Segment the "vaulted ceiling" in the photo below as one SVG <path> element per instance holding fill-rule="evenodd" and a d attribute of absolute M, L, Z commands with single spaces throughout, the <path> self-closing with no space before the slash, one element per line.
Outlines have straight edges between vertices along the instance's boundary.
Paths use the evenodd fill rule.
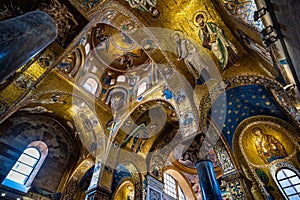
<path fill-rule="evenodd" d="M 154 151 L 156 147 L 164 147 L 164 142 L 173 140 L 174 130 L 181 129 L 183 137 L 187 137 L 207 125 L 201 120 L 204 116 L 221 117 L 225 124 L 216 124 L 231 145 L 232 132 L 243 119 L 254 115 L 265 114 L 282 116 L 282 112 L 271 94 L 262 86 L 258 86 L 254 84 L 269 84 L 273 81 L 278 88 L 290 81 L 277 62 L 279 58 L 274 58 L 278 49 L 265 46 L 261 38 L 260 32 L 264 27 L 263 20 L 254 21 L 253 14 L 257 7 L 254 1 L 238 1 L 220 0 L 208 1 L 194 0 L 190 1 L 180 0 L 146 0 L 143 5 L 137 5 L 136 1 L 82 0 L 50 0 L 13 1 L 5 0 L 0 3 L 0 19 L 5 20 L 36 9 L 47 12 L 56 21 L 58 28 L 58 36 L 56 41 L 29 63 L 19 70 L 6 82 L 1 85 L 0 102 L 2 106 L 3 121 L 17 111 L 21 113 L 41 113 L 59 120 L 80 138 L 88 150 L 95 154 L 95 144 L 109 138 L 125 150 L 146 153 Z M 285 13 L 279 9 L 277 12 L 278 20 L 282 25 L 288 48 L 297 67 L 296 57 L 299 53 L 298 37 L 299 33 L 292 22 L 284 20 Z M 197 20 L 200 15 L 204 21 L 220 31 L 209 39 L 208 44 L 204 45 L 205 27 Z M 210 78 L 204 85 L 199 76 L 201 66 L 206 66 Z M 218 40 L 225 44 L 222 50 L 228 60 L 224 62 L 221 54 L 211 42 Z M 145 131 L 152 136 L 146 141 L 134 140 L 135 136 L 142 135 Z M 162 126 L 151 118 L 154 112 L 167 122 Z M 209 98 L 216 100 L 210 107 L 217 106 L 216 110 L 205 107 Z M 226 106 L 229 113 L 225 119 L 222 98 L 227 98 Z M 229 121 L 236 112 L 242 115 L 237 121 Z M 297 18 L 293 11 L 298 7 L 293 7 L 290 16 L 292 20 Z M 187 47 L 176 41 L 176 37 L 186 42 Z M 219 94 L 228 90 L 224 96 L 212 97 L 215 93 Z M 257 103 L 264 107 L 255 111 Z M 183 53 L 184 50 L 189 52 L 189 57 Z M 196 62 L 202 65 L 197 69 Z M 237 58 L 230 57 L 237 53 Z M 152 128 L 156 134 L 151 135 Z M 166 133 L 173 136 L 168 138 Z"/>

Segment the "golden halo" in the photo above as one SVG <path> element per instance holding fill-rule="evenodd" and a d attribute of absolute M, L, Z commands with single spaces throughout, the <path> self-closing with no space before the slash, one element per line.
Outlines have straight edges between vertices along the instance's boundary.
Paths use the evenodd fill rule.
<path fill-rule="evenodd" d="M 193 22 L 195 26 L 199 27 L 199 25 L 196 20 L 196 17 L 200 14 L 202 14 L 204 17 L 204 22 L 207 22 L 207 16 L 206 12 L 202 11 L 199 11 L 195 13 L 193 17 Z"/>
<path fill-rule="evenodd" d="M 261 133 L 266 133 L 266 132 L 265 128 L 264 128 L 260 126 L 255 126 L 251 128 L 251 132 L 252 134 L 255 129 L 259 129 L 263 132 Z"/>

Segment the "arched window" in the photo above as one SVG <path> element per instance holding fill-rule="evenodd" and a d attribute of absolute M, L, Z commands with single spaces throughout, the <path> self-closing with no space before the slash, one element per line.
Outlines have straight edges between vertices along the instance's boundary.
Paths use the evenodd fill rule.
<path fill-rule="evenodd" d="M 179 199 L 180 200 L 185 200 L 186 199 L 184 194 L 180 186 L 178 185 Z"/>
<path fill-rule="evenodd" d="M 137 95 L 138 96 L 139 96 L 147 90 L 147 82 L 144 82 L 140 84 L 138 88 Z"/>
<path fill-rule="evenodd" d="M 25 184 L 40 158 L 40 153 L 37 149 L 33 147 L 28 147 L 30 148 L 25 149 L 23 153 L 13 167 L 9 173 L 6 178 L 10 180 L 21 184 Z"/>
<path fill-rule="evenodd" d="M 83 88 L 87 91 L 93 94 L 94 95 L 95 95 L 98 88 L 98 84 L 96 80 L 92 78 L 88 78 L 83 85 Z"/>
<path fill-rule="evenodd" d="M 126 77 L 123 75 L 119 76 L 118 75 L 117 82 L 125 82 L 126 81 Z"/>
<path fill-rule="evenodd" d="M 170 175 L 168 173 L 164 173 L 164 192 L 172 197 L 176 199 L 183 200 L 185 200 L 186 199 L 184 193 L 183 193 L 181 188 L 177 181 Z"/>
<path fill-rule="evenodd" d="M 296 200 L 300 199 L 300 179 L 299 177 L 294 171 L 287 168 L 282 168 L 278 170 L 276 174 L 276 179 L 284 194 L 286 198 L 287 199 L 292 200 Z"/>
<path fill-rule="evenodd" d="M 2 183 L 2 185 L 4 185 L 18 190 L 23 192 L 27 192 L 28 191 L 33 180 L 35 176 L 40 168 L 48 153 L 48 149 L 45 143 L 40 141 L 36 141 L 31 143 L 27 146 L 27 147 L 23 152 L 11 169 Z"/>

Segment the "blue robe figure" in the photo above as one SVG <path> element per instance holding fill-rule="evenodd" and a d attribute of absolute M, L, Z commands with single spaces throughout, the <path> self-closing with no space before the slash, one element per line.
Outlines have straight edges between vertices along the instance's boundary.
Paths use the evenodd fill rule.
<path fill-rule="evenodd" d="M 163 92 L 163 96 L 168 100 L 173 98 L 173 95 L 170 89 L 166 86 L 165 85 Z"/>

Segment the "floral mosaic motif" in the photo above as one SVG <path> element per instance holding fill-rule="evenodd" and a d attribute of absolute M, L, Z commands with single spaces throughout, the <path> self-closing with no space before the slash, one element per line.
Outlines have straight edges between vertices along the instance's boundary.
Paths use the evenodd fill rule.
<path fill-rule="evenodd" d="M 228 153 L 224 147 L 221 143 L 222 142 L 218 142 L 217 145 L 215 145 L 214 149 L 217 155 L 218 159 L 220 163 L 220 165 L 224 174 L 226 174 L 231 172 L 236 169 L 234 167 L 234 166 Z"/>
<path fill-rule="evenodd" d="M 254 12 L 258 9 L 254 0 L 223 0 L 224 6 L 225 8 L 230 14 L 235 16 L 245 23 L 251 25 L 249 26 L 253 26 L 259 30 L 261 30 L 265 27 L 260 19 L 258 21 L 254 21 Z"/>
<path fill-rule="evenodd" d="M 34 98 L 29 102 L 32 102 L 42 104 L 53 104 L 57 103 L 62 104 L 66 104 L 66 100 L 69 96 L 65 94 L 59 92 L 55 92 L 53 93 L 49 93 L 45 95 L 45 98 Z"/>
<path fill-rule="evenodd" d="M 230 182 L 229 181 L 229 185 L 228 183 L 231 193 L 231 194 L 233 197 L 233 199 L 243 199 L 245 198 L 244 191 L 243 191 L 241 182 L 238 180 L 234 180 Z"/>
<path fill-rule="evenodd" d="M 53 113 L 53 112 L 52 110 L 48 110 L 47 108 L 40 106 L 35 106 L 37 107 L 29 108 L 23 108 L 19 110 L 22 111 L 33 113 Z M 1 116 L 1 112 L 0 110 L 0 114 Z"/>
<path fill-rule="evenodd" d="M 161 72 L 166 79 L 169 80 L 173 78 L 175 74 L 173 70 L 170 66 L 164 66 L 161 70 Z"/>
<path fill-rule="evenodd" d="M 176 102 L 176 103 L 180 103 L 184 102 L 184 101 L 186 98 L 186 92 L 181 88 L 177 89 L 174 93 L 174 98 Z"/>
<path fill-rule="evenodd" d="M 230 189 L 226 181 L 225 180 L 221 180 L 220 188 L 222 196 L 222 199 L 225 200 L 231 200 L 232 198 L 232 196 L 230 192 Z"/>
<path fill-rule="evenodd" d="M 68 200 L 73 198 L 75 194 L 78 190 L 78 186 L 79 186 L 78 182 L 75 180 L 71 180 L 68 184 L 67 188 L 65 192 L 65 195 L 64 193 L 62 199 L 64 200 Z"/>

